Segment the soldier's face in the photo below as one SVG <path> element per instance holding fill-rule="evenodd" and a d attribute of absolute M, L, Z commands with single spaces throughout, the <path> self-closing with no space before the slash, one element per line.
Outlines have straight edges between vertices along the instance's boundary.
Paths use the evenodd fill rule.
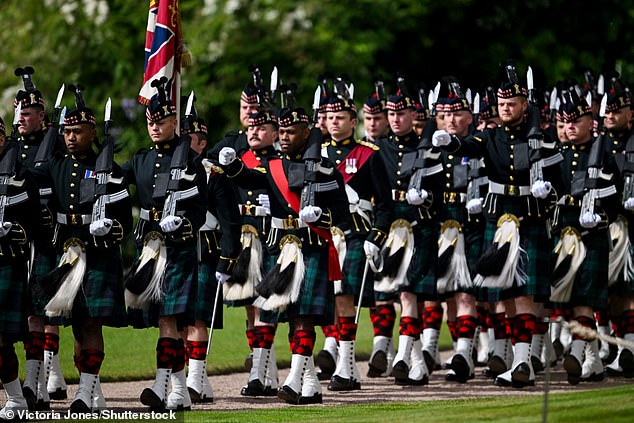
<path fill-rule="evenodd" d="M 240 100 L 240 120 L 243 128 L 248 128 L 248 119 L 250 114 L 258 113 L 259 106 L 256 102 L 255 104 L 251 103 L 247 103 L 243 100 Z"/>
<path fill-rule="evenodd" d="M 93 142 L 96 136 L 96 130 L 91 124 L 79 124 L 77 125 L 69 125 L 65 126 L 63 131 L 65 143 L 68 152 L 72 154 L 84 154 L 91 150 Z"/>
<path fill-rule="evenodd" d="M 444 128 L 449 134 L 458 136 L 463 137 L 467 135 L 469 127 L 473 119 L 472 114 L 467 111 L 463 110 L 461 111 L 449 112 L 445 112 L 443 117 L 444 121 Z"/>
<path fill-rule="evenodd" d="M 327 117 L 327 113 L 323 112 L 319 112 L 316 125 L 320 130 L 323 136 L 324 135 L 328 135 Z"/>
<path fill-rule="evenodd" d="M 192 134 L 187 134 L 191 137 L 190 148 L 193 150 L 199 155 L 201 155 L 206 147 L 207 143 L 207 141 L 201 134 L 197 133 L 190 133 Z"/>
<path fill-rule="evenodd" d="M 566 136 L 569 141 L 574 144 L 582 144 L 590 140 L 593 128 L 594 122 L 591 115 L 586 115 L 580 117 L 572 122 L 566 122 L 564 126 Z"/>
<path fill-rule="evenodd" d="M 632 111 L 629 107 L 625 107 L 614 111 L 605 113 L 604 122 L 605 127 L 610 130 L 623 130 L 628 128 L 630 124 L 632 117 Z"/>
<path fill-rule="evenodd" d="M 41 129 L 44 118 L 44 111 L 36 107 L 29 107 L 21 109 L 19 118 L 18 123 L 19 124 L 18 128 L 19 134 L 23 136 L 28 135 Z"/>
<path fill-rule="evenodd" d="M 253 149 L 259 149 L 270 146 L 273 144 L 278 137 L 278 132 L 273 124 L 262 124 L 264 125 L 249 126 L 247 130 L 247 138 L 249 146 Z"/>
<path fill-rule="evenodd" d="M 390 110 L 388 112 L 388 118 L 389 124 L 391 129 L 394 134 L 398 136 L 402 136 L 407 134 L 412 131 L 414 118 L 415 118 L 416 112 L 410 109 L 396 111 Z"/>
<path fill-rule="evenodd" d="M 337 112 L 327 112 L 327 121 L 328 131 L 333 139 L 337 141 L 345 139 L 351 136 L 353 133 L 357 123 L 357 119 L 352 117 L 350 113 L 346 111 L 341 111 Z"/>
<path fill-rule="evenodd" d="M 523 97 L 513 97 L 508 99 L 500 98 L 498 100 L 498 111 L 500 119 L 505 125 L 511 125 L 520 123 L 528 106 L 527 100 Z"/>
<path fill-rule="evenodd" d="M 298 124 L 285 127 L 279 127 L 279 140 L 282 152 L 283 152 L 291 156 L 300 151 L 305 145 L 310 132 L 306 124 Z"/>
<path fill-rule="evenodd" d="M 568 139 L 566 135 L 565 128 L 565 124 L 563 121 L 557 120 L 556 122 L 556 126 L 557 136 L 560 142 L 568 142 Z"/>
<path fill-rule="evenodd" d="M 147 120 L 147 124 L 148 132 L 154 144 L 155 143 L 159 143 L 171 140 L 175 134 L 177 121 L 175 116 L 170 116 L 158 121 L 153 121 Z"/>
<path fill-rule="evenodd" d="M 374 114 L 364 113 L 364 128 L 368 135 L 371 140 L 375 140 L 387 134 L 387 131 L 389 124 L 386 113 L 385 112 L 382 112 Z"/>

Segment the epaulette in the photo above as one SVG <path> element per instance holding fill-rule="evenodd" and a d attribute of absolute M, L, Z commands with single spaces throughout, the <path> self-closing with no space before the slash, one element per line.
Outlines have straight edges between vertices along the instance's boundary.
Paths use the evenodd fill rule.
<path fill-rule="evenodd" d="M 322 141 L 321 148 L 327 148 L 330 144 L 330 140 L 324 140 L 326 141 Z"/>
<path fill-rule="evenodd" d="M 363 140 L 359 139 L 360 140 L 356 140 L 356 143 L 372 149 L 375 151 L 377 151 L 381 148 L 379 146 L 373 143 Z"/>
<path fill-rule="evenodd" d="M 264 174 L 268 173 L 267 172 L 267 170 L 263 167 L 254 167 L 253 169 L 258 171 Z"/>

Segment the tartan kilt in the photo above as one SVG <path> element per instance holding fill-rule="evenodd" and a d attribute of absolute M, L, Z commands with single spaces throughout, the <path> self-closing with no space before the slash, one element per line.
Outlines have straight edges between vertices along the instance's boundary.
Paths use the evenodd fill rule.
<path fill-rule="evenodd" d="M 334 289 L 334 285 L 332 281 L 328 280 L 328 248 L 321 248 L 319 249 L 309 249 L 302 251 L 305 265 L 305 274 L 298 302 L 290 304 L 279 320 L 290 319 L 297 317 L 312 316 L 315 326 L 321 326 L 334 324 L 335 302 Z"/>
<path fill-rule="evenodd" d="M 127 325 L 127 319 L 125 307 L 123 276 L 123 263 L 119 248 L 103 249 L 88 248 L 86 254 L 87 265 L 81 288 L 78 292 L 74 302 L 72 316 L 77 316 L 80 321 L 82 316 L 102 318 L 103 325 L 114 327 L 122 327 Z M 59 254 L 58 261 L 62 258 Z"/>
<path fill-rule="evenodd" d="M 7 337 L 7 339 L 18 339 L 21 334 L 28 333 L 27 316 L 29 304 L 28 286 L 27 282 L 28 278 L 28 270 L 26 260 L 14 259 L 0 261 L 0 334 Z"/>
<path fill-rule="evenodd" d="M 353 295 L 355 306 L 358 304 L 359 296 L 362 284 L 364 270 L 366 262 L 366 258 L 363 246 L 365 239 L 357 237 L 351 237 L 346 239 L 346 254 L 342 269 L 342 295 Z M 368 267 L 364 288 L 361 307 L 374 307 L 373 279 L 373 271 Z"/>
<path fill-rule="evenodd" d="M 218 283 L 215 275 L 215 271 L 219 256 L 215 254 L 204 262 L 199 262 L 198 266 L 197 289 L 197 294 L 194 299 L 194 319 L 203 321 L 210 328 L 212 316 L 214 312 L 214 301 L 218 287 Z M 218 298 L 215 306 L 214 329 L 223 329 L 223 307 L 222 292 L 219 292 Z"/>
<path fill-rule="evenodd" d="M 418 301 L 428 301 L 437 300 L 438 296 L 436 288 L 436 269 L 438 249 L 438 242 L 439 231 L 437 225 L 433 222 L 422 224 L 420 222 L 413 227 L 414 239 L 414 252 L 410 263 L 408 267 L 407 274 L 408 285 L 401 287 L 400 291 L 413 293 L 417 294 Z"/>
<path fill-rule="evenodd" d="M 33 259 L 30 266 L 29 287 L 36 276 L 44 276 L 57 267 L 59 260 L 55 248 L 50 239 L 37 239 L 32 242 L 31 247 L 33 250 Z M 29 288 L 29 307 L 28 309 L 29 315 L 45 317 L 45 312 L 44 308 L 47 303 L 46 299 L 34 295 Z"/>
<path fill-rule="evenodd" d="M 485 302 L 495 302 L 522 296 L 533 296 L 535 302 L 547 303 L 550 295 L 551 254 L 554 244 L 549 238 L 545 221 L 541 220 L 524 218 L 520 223 L 519 231 L 520 239 L 520 248 L 524 250 L 519 259 L 519 266 L 526 274 L 526 284 L 522 286 L 515 286 L 504 290 L 478 287 L 474 288 L 477 300 Z M 482 249 L 487 250 L 493 242 L 495 233 L 497 229 L 497 220 L 487 219 Z"/>
<path fill-rule="evenodd" d="M 567 304 L 555 303 L 555 308 L 569 308 L 577 306 L 588 306 L 597 309 L 605 309 L 608 304 L 608 269 L 610 245 L 610 238 L 609 231 L 607 229 L 591 230 L 588 234 L 581 236 L 586 249 L 586 256 L 576 274 L 570 300 Z"/>
<path fill-rule="evenodd" d="M 196 293 L 198 268 L 196 247 L 193 243 L 176 245 L 170 243 L 166 245 L 167 251 L 167 260 L 162 288 L 163 292 L 163 300 L 158 304 L 152 304 L 148 310 L 128 309 L 129 324 L 136 328 L 158 327 L 158 317 L 175 316 L 179 330 L 194 324 L 194 300 Z"/>

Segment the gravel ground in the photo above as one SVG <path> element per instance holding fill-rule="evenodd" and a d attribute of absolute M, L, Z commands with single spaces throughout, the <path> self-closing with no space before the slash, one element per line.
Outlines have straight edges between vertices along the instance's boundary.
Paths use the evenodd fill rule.
<path fill-rule="evenodd" d="M 425 386 L 396 386 L 393 378 L 367 378 L 367 362 L 359 362 L 358 366 L 362 376 L 362 389 L 350 392 L 332 392 L 327 390 L 327 382 L 322 380 L 323 394 L 323 406 L 330 406 L 360 404 L 378 401 L 425 401 L 485 397 L 493 397 L 517 395 L 543 395 L 545 384 L 544 374 L 539 374 L 535 386 L 521 389 L 503 388 L 493 385 L 492 380 L 483 376 L 481 367 L 476 368 L 476 377 L 465 384 L 444 381 L 445 370 L 436 371 L 431 375 L 429 384 Z M 211 375 L 210 379 L 214 392 L 214 403 L 195 404 L 192 410 L 236 410 L 293 407 L 274 397 L 262 398 L 242 397 L 239 390 L 247 381 L 249 373 L 244 372 L 225 375 Z M 102 385 L 109 409 L 116 411 L 144 411 L 148 410 L 138 401 L 141 391 L 152 384 L 152 380 L 131 382 L 103 383 Z M 565 372 L 560 363 L 552 370 L 549 392 L 554 393 L 604 388 L 624 385 L 632 383 L 632 379 L 616 378 L 607 378 L 601 382 L 593 382 L 572 386 L 567 383 Z M 57 401 L 50 403 L 53 410 L 66 412 L 70 403 L 70 399 L 65 401 Z M 288 369 L 280 369 L 279 379 L 281 384 L 288 373 Z M 69 385 L 69 399 L 74 396 L 78 385 Z M 444 352 L 441 356 L 441 360 L 446 360 L 451 352 Z"/>

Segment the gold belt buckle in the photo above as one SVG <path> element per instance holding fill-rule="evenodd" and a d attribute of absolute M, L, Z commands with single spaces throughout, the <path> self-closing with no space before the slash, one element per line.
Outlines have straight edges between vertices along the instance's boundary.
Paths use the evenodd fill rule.
<path fill-rule="evenodd" d="M 152 208 L 152 209 L 150 212 L 151 215 L 153 220 L 155 221 L 159 221 L 160 219 L 160 211 L 155 208 Z"/>
<path fill-rule="evenodd" d="M 506 195 L 515 196 L 519 195 L 519 190 L 517 186 L 511 185 L 505 185 L 505 193 Z"/>
<path fill-rule="evenodd" d="M 455 203 L 456 201 L 457 193 L 455 192 L 445 192 L 445 202 L 448 203 Z"/>
<path fill-rule="evenodd" d="M 246 204 L 244 205 L 245 215 L 249 216 L 253 216 L 252 210 L 254 206 L 255 205 L 250 204 Z"/>
<path fill-rule="evenodd" d="M 293 216 L 289 215 L 285 220 L 284 218 L 284 229 L 298 229 L 299 227 L 297 220 Z"/>
<path fill-rule="evenodd" d="M 70 217 L 70 222 L 71 224 L 75 224 L 79 223 L 77 221 L 77 215 L 75 214 L 71 214 Z"/>
<path fill-rule="evenodd" d="M 402 190 L 398 190 L 398 200 L 402 202 L 405 201 L 406 201 L 406 192 Z"/>

